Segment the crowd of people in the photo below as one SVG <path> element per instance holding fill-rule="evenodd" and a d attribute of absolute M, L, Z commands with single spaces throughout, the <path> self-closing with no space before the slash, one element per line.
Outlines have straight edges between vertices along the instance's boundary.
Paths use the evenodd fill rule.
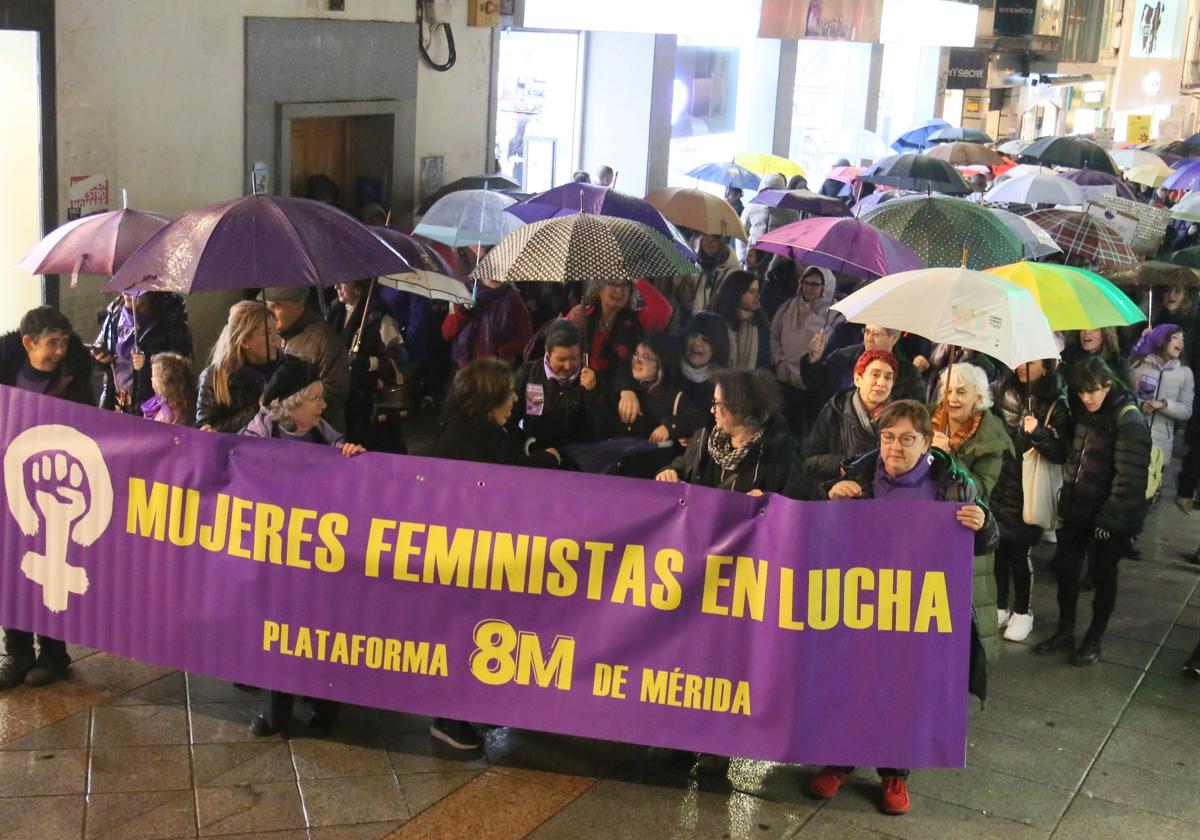
<path fill-rule="evenodd" d="M 698 274 L 662 280 L 604 280 L 582 289 L 476 281 L 472 306 L 446 305 L 381 288 L 369 278 L 337 286 L 326 299 L 306 288 L 270 287 L 230 308 L 224 327 L 203 364 L 195 355 L 184 297 L 159 291 L 123 295 L 109 305 L 100 333 L 88 348 L 61 312 L 45 306 L 26 313 L 17 332 L 0 338 L 0 384 L 209 432 L 336 446 L 346 457 L 373 450 L 547 469 L 569 469 L 699 485 L 745 494 L 777 493 L 801 500 L 918 499 L 956 502 L 958 522 L 975 533 L 973 604 L 978 667 L 999 655 L 1000 640 L 1023 641 L 1032 633 L 1033 547 L 1053 540 L 1058 609 L 1054 631 L 1032 649 L 1082 667 L 1097 662 L 1116 601 L 1119 560 L 1139 557 L 1135 540 L 1158 500 L 1176 448 L 1183 457 L 1176 505 L 1190 513 L 1200 477 L 1200 414 L 1194 413 L 1198 313 L 1192 289 L 1158 289 L 1153 330 L 1101 328 L 1063 335 L 1061 357 L 1031 361 L 1013 370 L 979 353 L 962 353 L 877 324 L 847 324 L 829 306 L 847 291 L 846 277 L 754 250 L 752 236 L 793 219 L 771 218 L 778 211 L 753 205 L 743 210 L 752 239 L 745 249 L 719 236 L 697 233 Z M 70 661 L 63 642 L 8 628 L 0 687 L 47 685 L 64 676 Z M 262 736 L 291 726 L 293 697 L 267 691 L 251 730 Z M 471 723 L 438 718 L 430 732 L 455 748 L 476 749 L 483 743 Z M 908 811 L 907 770 L 881 767 L 885 811 Z M 853 768 L 830 766 L 811 779 L 811 794 L 831 798 Z M 337 703 L 314 701 L 311 728 L 324 732 L 336 722 Z M 1094 590 L 1090 624 L 1077 636 L 1077 605 L 1081 590 Z M 437 414 L 434 432 L 419 444 L 409 433 L 415 418 Z M 459 264 L 472 268 L 482 255 L 480 249 L 460 249 Z M 763 186 L 785 187 L 782 176 L 768 176 Z M 1035 462 L 1050 481 L 1030 480 Z M 1200 675 L 1200 649 L 1186 667 Z"/>

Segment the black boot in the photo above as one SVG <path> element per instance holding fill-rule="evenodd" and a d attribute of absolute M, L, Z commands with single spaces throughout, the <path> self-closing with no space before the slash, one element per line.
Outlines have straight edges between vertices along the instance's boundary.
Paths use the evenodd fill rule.
<path fill-rule="evenodd" d="M 1200 645 L 1198 645 L 1183 666 L 1183 673 L 1188 676 L 1194 678 L 1200 678 Z"/>
<path fill-rule="evenodd" d="M 52 684 L 65 676 L 71 660 L 63 641 L 49 638 L 44 636 L 38 636 L 39 653 L 33 668 L 29 670 L 25 677 L 25 684 L 31 687 L 43 687 Z"/>
<path fill-rule="evenodd" d="M 1095 637 L 1086 633 L 1078 648 L 1069 656 L 1069 663 L 1074 666 L 1089 666 L 1094 664 L 1100 659 L 1102 652 L 1100 637 Z"/>
<path fill-rule="evenodd" d="M 1074 625 L 1060 622 L 1055 634 L 1034 646 L 1032 652 L 1037 655 L 1051 655 L 1063 652 L 1072 652 L 1075 647 Z"/>
<path fill-rule="evenodd" d="M 36 662 L 33 641 L 33 634 L 23 631 L 6 629 L 4 634 L 6 654 L 0 666 L 0 690 L 2 690 L 24 684 L 25 678 Z"/>

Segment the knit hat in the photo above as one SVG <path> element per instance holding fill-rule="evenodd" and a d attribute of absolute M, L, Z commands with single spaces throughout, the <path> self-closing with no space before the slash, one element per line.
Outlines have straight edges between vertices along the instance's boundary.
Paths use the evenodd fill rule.
<path fill-rule="evenodd" d="M 1139 358 L 1159 353 L 1173 334 L 1184 331 L 1176 324 L 1164 323 L 1153 328 L 1143 335 L 1135 345 L 1129 355 L 1133 358 Z"/>
<path fill-rule="evenodd" d="M 293 356 L 284 356 L 283 361 L 269 379 L 262 394 L 262 405 L 268 405 L 277 400 L 282 400 L 292 396 L 320 379 L 317 369 L 309 362 Z"/>
<path fill-rule="evenodd" d="M 899 365 L 897 360 L 893 354 L 889 352 L 880 350 L 869 350 L 861 354 L 857 360 L 854 367 L 854 374 L 857 376 L 862 376 L 867 368 L 872 362 L 879 361 L 883 361 L 892 368 L 894 376 L 899 376 Z"/>

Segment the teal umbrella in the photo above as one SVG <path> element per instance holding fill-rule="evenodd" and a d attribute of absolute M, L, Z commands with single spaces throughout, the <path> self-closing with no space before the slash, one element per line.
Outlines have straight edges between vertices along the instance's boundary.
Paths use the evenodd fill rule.
<path fill-rule="evenodd" d="M 883 203 L 862 216 L 861 220 L 899 239 L 930 267 L 964 267 L 979 270 L 1018 261 L 1024 257 L 1022 240 L 989 210 L 964 199 L 945 196 L 916 196 Z"/>

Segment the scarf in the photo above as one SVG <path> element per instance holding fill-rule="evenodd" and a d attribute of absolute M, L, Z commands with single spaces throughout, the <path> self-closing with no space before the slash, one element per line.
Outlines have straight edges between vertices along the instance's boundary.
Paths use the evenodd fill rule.
<path fill-rule="evenodd" d="M 563 378 L 556 376 L 552 371 L 547 358 L 543 356 L 544 371 L 548 381 L 556 382 L 562 385 L 565 385 L 571 382 L 577 381 L 581 373 L 582 367 L 576 369 L 574 373 L 569 377 Z"/>
<path fill-rule="evenodd" d="M 955 432 L 949 436 L 949 454 L 956 454 L 962 447 L 977 431 L 982 420 L 983 412 L 977 411 Z M 932 417 L 933 426 L 935 430 L 948 428 L 946 418 L 945 403 L 938 406 Z"/>
<path fill-rule="evenodd" d="M 759 347 L 759 332 L 758 325 L 754 317 L 756 313 L 739 311 L 739 322 L 736 330 L 730 329 L 730 339 L 731 351 L 730 368 L 745 370 L 754 370 L 757 366 Z"/>
<path fill-rule="evenodd" d="M 714 429 L 708 439 L 707 448 L 708 454 L 723 471 L 729 471 L 736 470 L 749 452 L 751 447 L 760 441 L 762 434 L 761 429 L 757 432 L 741 447 L 733 448 L 730 435 L 718 429 Z"/>
<path fill-rule="evenodd" d="M 886 401 L 878 405 L 874 408 L 868 410 L 859 393 L 855 391 L 852 396 L 852 405 L 858 419 L 863 428 L 871 431 L 873 422 L 880 415 L 888 403 Z"/>
<path fill-rule="evenodd" d="M 711 378 L 713 370 L 713 366 L 711 363 L 702 367 L 697 367 L 692 365 L 685 359 L 681 361 L 681 371 L 683 375 L 688 381 L 699 384 L 708 382 Z"/>
<path fill-rule="evenodd" d="M 157 394 L 141 404 L 141 411 L 146 419 L 175 425 L 177 419 L 174 411 L 162 395 Z"/>
<path fill-rule="evenodd" d="M 902 475 L 894 477 L 887 473 L 881 457 L 877 464 L 873 482 L 874 499 L 886 498 L 920 500 L 938 500 L 938 485 L 930 473 L 933 456 L 925 454 L 910 471 Z"/>

